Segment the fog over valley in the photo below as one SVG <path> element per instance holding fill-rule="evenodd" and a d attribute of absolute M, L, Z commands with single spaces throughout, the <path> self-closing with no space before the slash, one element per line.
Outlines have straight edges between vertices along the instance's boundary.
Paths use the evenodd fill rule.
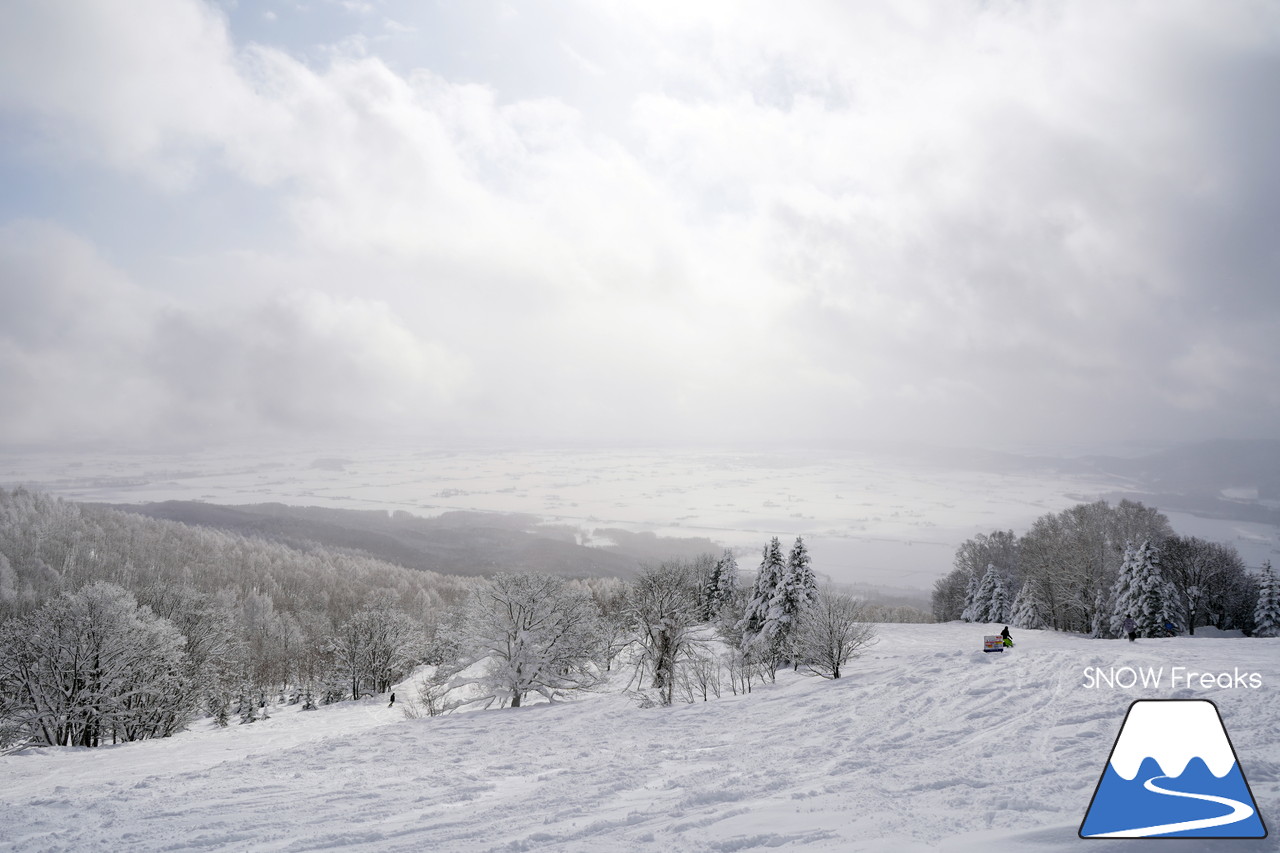
<path fill-rule="evenodd" d="M 220 505 L 278 504 L 409 513 L 423 518 L 471 515 L 466 526 L 514 528 L 542 538 L 631 554 L 632 563 L 604 562 L 614 567 L 731 547 L 751 566 L 769 537 L 803 535 L 812 547 L 816 571 L 836 582 L 890 587 L 922 600 L 935 580 L 950 570 L 956 546 L 975 534 L 1011 529 L 1021 534 L 1038 517 L 1085 501 L 1139 499 L 1170 513 L 1177 532 L 1229 543 L 1255 568 L 1280 552 L 1280 446 L 1276 443 L 1211 443 L 1150 452 L 1127 447 L 1125 455 L 1035 452 L 1012 453 L 902 445 L 831 451 L 526 450 L 429 450 L 383 447 L 241 449 L 177 454 L 95 454 L 33 453 L 0 455 L 0 486 L 25 485 L 72 500 L 125 505 L 194 501 Z M 209 521 L 209 515 L 163 507 L 145 510 L 160 517 Z M 660 536 L 664 546 L 639 547 L 647 536 Z M 450 563 L 453 571 L 475 572 L 463 563 Z M 588 570 L 572 563 L 568 573 Z"/>

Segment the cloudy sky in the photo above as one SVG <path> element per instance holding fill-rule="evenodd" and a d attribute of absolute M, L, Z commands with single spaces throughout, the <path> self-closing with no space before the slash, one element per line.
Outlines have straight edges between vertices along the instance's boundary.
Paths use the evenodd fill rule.
<path fill-rule="evenodd" d="M 832 3 L 420 0 L 43 0 L 0 4 L 0 446 L 246 441 L 271 437 L 399 435 L 432 441 L 829 444 L 887 437 L 985 444 L 1142 438 L 1275 437 L 1280 421 L 1280 3 L 1211 0 Z"/>

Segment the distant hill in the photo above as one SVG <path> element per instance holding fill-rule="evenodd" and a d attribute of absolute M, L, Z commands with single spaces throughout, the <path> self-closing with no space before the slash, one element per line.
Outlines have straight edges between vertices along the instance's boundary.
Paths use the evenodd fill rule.
<path fill-rule="evenodd" d="M 464 576 L 488 575 L 499 571 L 556 573 L 569 576 L 634 578 L 642 564 L 721 551 L 721 546 L 706 538 L 675 538 L 617 530 L 594 531 L 614 544 L 603 548 L 579 544 L 578 531 L 570 526 L 543 525 L 533 515 L 456 511 L 428 518 L 401 511 L 360 510 L 290 506 L 278 503 L 229 506 L 193 501 L 168 501 L 138 505 L 112 504 L 118 510 L 257 537 L 304 549 L 311 543 L 354 552 L 410 568 Z"/>
<path fill-rule="evenodd" d="M 1099 470 L 1136 479 L 1160 491 L 1200 494 L 1217 493 L 1233 488 L 1256 489 L 1258 499 L 1280 499 L 1280 440 L 1260 440 L 1248 441 L 1217 440 L 1180 446 L 1136 458 L 1092 457 L 1089 461 Z"/>
<path fill-rule="evenodd" d="M 1084 461 L 1095 471 L 1125 479 L 1133 485 L 1106 495 L 1106 499 L 1134 498 L 1167 510 L 1184 511 L 1198 516 L 1280 525 L 1280 512 L 1275 505 L 1261 502 L 1280 500 L 1280 440 L 1216 440 L 1179 446 L 1136 457 L 1093 456 Z"/>

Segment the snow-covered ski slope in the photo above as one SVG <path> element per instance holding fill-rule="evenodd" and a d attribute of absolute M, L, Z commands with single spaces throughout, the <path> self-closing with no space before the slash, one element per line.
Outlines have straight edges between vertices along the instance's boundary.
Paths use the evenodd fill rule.
<path fill-rule="evenodd" d="M 1139 698 L 1208 698 L 1216 702 L 1271 837 L 1262 841 L 1176 841 L 1177 850 L 1276 851 L 1280 815 L 1280 641 L 1235 638 L 1099 641 L 1048 632 L 1017 631 L 1011 653 L 982 655 L 982 637 L 1000 626 L 881 625 L 880 642 L 837 683 L 787 673 L 749 696 L 643 710 L 621 695 L 603 695 L 575 703 L 410 720 L 381 702 L 349 703 L 308 713 L 280 708 L 272 719 L 216 731 L 204 725 L 171 739 L 95 750 L 37 750 L 0 759 L 0 850 L 713 851 L 786 850 L 879 851 L 1131 851 L 1164 841 L 1082 841 L 1076 834 L 1130 702 Z M 1164 668 L 1159 688 L 1088 687 L 1084 669 L 1096 667 Z M 1196 673 L 1259 673 L 1261 688 L 1170 685 L 1174 666 Z"/>

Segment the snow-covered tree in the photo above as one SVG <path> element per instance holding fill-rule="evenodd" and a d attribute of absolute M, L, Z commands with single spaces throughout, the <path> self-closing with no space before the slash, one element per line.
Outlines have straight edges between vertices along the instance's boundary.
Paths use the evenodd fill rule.
<path fill-rule="evenodd" d="M 8 559 L 4 554 L 0 552 L 0 607 L 16 602 L 18 598 L 18 578 Z"/>
<path fill-rule="evenodd" d="M 1100 588 L 1096 593 L 1092 613 L 1092 617 L 1090 625 L 1090 636 L 1094 638 L 1104 638 L 1110 636 L 1109 631 L 1112 611 L 1108 595 Z"/>
<path fill-rule="evenodd" d="M 193 691 L 192 700 L 200 702 L 220 725 L 227 725 L 230 707 L 243 676 L 248 670 L 247 648 L 236 621 L 236 613 L 227 601 L 209 593 L 203 593 L 190 584 L 156 584 L 149 586 L 138 595 L 139 602 L 149 607 L 156 615 L 173 623 L 186 639 L 187 682 Z"/>
<path fill-rule="evenodd" d="M 1001 616 L 994 614 L 992 606 L 995 602 L 998 588 L 1004 612 L 1008 609 L 1007 601 L 1004 596 L 1003 585 L 998 572 L 993 564 L 988 564 L 984 574 L 978 582 L 975 590 L 973 604 L 970 610 L 972 621 L 982 623 L 1000 621 Z"/>
<path fill-rule="evenodd" d="M 690 660 L 696 651 L 695 628 L 699 621 L 697 577 L 691 566 L 677 561 L 669 561 L 643 571 L 629 592 L 627 608 L 633 628 L 637 630 L 643 652 L 638 662 L 641 668 L 649 668 L 652 673 L 651 686 L 658 691 L 658 704 L 672 705 L 680 665 Z"/>
<path fill-rule="evenodd" d="M 629 590 L 621 581 L 617 581 L 617 587 L 611 586 L 606 589 L 594 589 L 592 593 L 598 612 L 599 619 L 598 623 L 599 657 L 606 671 L 610 671 L 616 657 L 634 641 L 634 636 L 627 607 Z"/>
<path fill-rule="evenodd" d="M 874 642 L 875 626 L 867 620 L 859 601 L 848 595 L 823 588 L 808 606 L 804 618 L 795 631 L 795 648 L 800 660 L 810 672 L 832 679 L 840 679 L 842 668 L 864 648 Z"/>
<path fill-rule="evenodd" d="M 726 549 L 721 559 L 722 564 L 716 596 L 722 608 L 730 603 L 739 592 L 739 567 L 735 557 L 730 549 Z"/>
<path fill-rule="evenodd" d="M 1149 540 L 1144 540 L 1137 546 L 1130 545 L 1126 548 L 1123 564 L 1112 591 L 1111 632 L 1117 636 L 1125 634 L 1123 625 L 1126 618 L 1133 618 L 1138 636 L 1155 637 L 1162 632 L 1165 621 L 1177 624 L 1173 588 L 1161 575 L 1158 552 Z"/>
<path fill-rule="evenodd" d="M 989 622 L 1008 623 L 1011 609 L 1011 604 L 1004 581 L 998 572 L 995 572 L 992 584 L 992 590 L 987 617 Z"/>
<path fill-rule="evenodd" d="M 1137 549 L 1132 542 L 1126 542 L 1123 560 L 1117 577 L 1113 585 L 1111 597 L 1112 607 L 1110 629 L 1113 636 L 1125 636 L 1124 622 L 1129 618 L 1133 618 L 1136 625 L 1139 593 L 1141 587 L 1140 578 L 1140 562 Z"/>
<path fill-rule="evenodd" d="M 345 688 L 345 695 L 354 700 L 371 691 L 371 676 L 367 651 L 372 641 L 370 620 L 356 614 L 344 622 L 329 640 L 329 648 L 333 656 L 336 674 L 340 677 Z"/>
<path fill-rule="evenodd" d="M 786 572 L 779 539 L 775 536 L 763 550 L 762 559 L 745 612 L 738 626 L 744 651 L 758 658 L 770 656 L 774 650 L 772 646 L 773 625 L 771 621 L 772 602 Z"/>
<path fill-rule="evenodd" d="M 366 651 L 369 675 L 372 681 L 373 693 L 386 693 L 394 683 L 410 672 L 426 647 L 425 638 L 419 626 L 409 616 L 386 601 L 373 601 L 356 616 L 369 620 L 369 643 Z"/>
<path fill-rule="evenodd" d="M 194 693 L 186 682 L 185 640 L 171 623 L 138 606 L 133 596 L 115 584 L 94 583 L 55 599 L 28 617 L 8 620 L 0 633 L 0 711 L 20 737 L 51 745 L 98 746 L 105 743 L 171 735 L 186 725 L 195 707 Z"/>
<path fill-rule="evenodd" d="M 818 589 L 816 578 L 812 570 L 807 550 L 801 537 L 797 537 L 769 604 L 767 630 L 776 651 L 786 657 L 794 657 L 791 641 L 809 606 L 816 598 Z"/>
<path fill-rule="evenodd" d="M 239 708 L 238 712 L 240 720 L 240 724 L 250 724 L 258 720 L 256 694 L 251 684 L 246 683 L 242 685 L 239 696 Z"/>
<path fill-rule="evenodd" d="M 1161 568 L 1159 551 L 1146 540 L 1139 552 L 1144 565 L 1143 576 L 1144 580 L 1139 601 L 1140 617 L 1136 617 L 1141 635 L 1148 637 L 1162 636 L 1165 624 L 1172 624 L 1175 628 L 1179 627 L 1179 618 L 1177 614 L 1176 593 L 1173 587 L 1165 578 Z"/>
<path fill-rule="evenodd" d="M 975 590 L 969 586 L 971 579 L 980 578 L 988 565 L 993 563 L 1000 567 L 1007 586 L 1014 587 L 1021 585 L 1019 542 L 1013 531 L 993 531 L 989 534 L 980 534 L 962 543 L 955 553 L 952 571 L 935 582 L 932 597 L 932 609 L 936 621 L 942 622 L 963 619 L 965 608 L 972 603 L 972 594 Z"/>
<path fill-rule="evenodd" d="M 972 622 L 982 621 L 977 618 L 978 612 L 978 588 L 979 584 L 977 576 L 971 573 L 968 577 L 966 584 L 963 609 L 961 613 L 961 621 Z"/>
<path fill-rule="evenodd" d="M 501 573 L 473 591 L 466 603 L 459 642 L 462 653 L 451 669 L 450 689 L 468 686 L 479 691 L 465 699 L 465 703 L 519 707 L 530 692 L 554 702 L 571 693 L 592 688 L 599 683 L 597 609 L 589 594 L 560 576 L 539 573 L 521 574 Z M 479 664 L 484 668 L 480 675 L 463 674 L 464 670 Z"/>
<path fill-rule="evenodd" d="M 1034 579 L 1028 578 L 1019 590 L 1011 606 L 1010 623 L 1015 627 L 1027 629 L 1037 629 L 1045 626 L 1045 607 L 1039 592 L 1037 583 Z"/>
<path fill-rule="evenodd" d="M 357 699 L 367 693 L 385 693 L 394 681 L 408 673 L 425 647 L 425 639 L 419 627 L 408 615 L 392 606 L 385 595 L 375 593 L 370 598 L 368 604 L 345 621 L 330 640 L 336 664 L 349 688 L 351 699 Z"/>
<path fill-rule="evenodd" d="M 788 571 L 787 584 L 797 590 L 793 597 L 804 606 L 804 602 L 816 600 L 819 592 L 819 587 L 817 579 L 812 569 L 810 557 L 802 538 L 798 536 L 788 557 L 787 567 Z"/>
<path fill-rule="evenodd" d="M 737 588 L 739 568 L 731 549 L 725 549 L 722 555 L 715 563 L 706 585 L 703 595 L 704 608 L 702 613 L 703 621 L 711 622 L 717 619 L 728 603 L 730 603 Z"/>
<path fill-rule="evenodd" d="M 1255 624 L 1253 635 L 1259 637 L 1280 637 L 1280 581 L 1268 560 L 1264 565 L 1259 583 L 1258 601 L 1253 615 Z"/>

